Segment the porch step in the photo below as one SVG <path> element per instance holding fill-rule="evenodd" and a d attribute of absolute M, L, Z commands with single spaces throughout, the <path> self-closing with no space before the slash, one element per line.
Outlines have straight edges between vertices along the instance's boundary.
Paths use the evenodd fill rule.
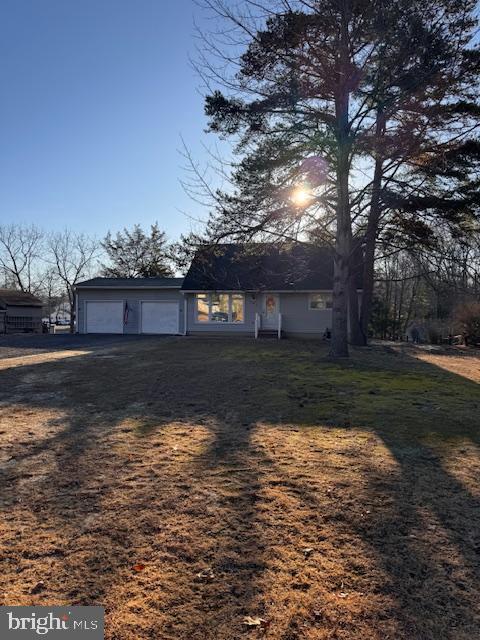
<path fill-rule="evenodd" d="M 269 329 L 260 329 L 258 333 L 258 337 L 261 338 L 278 338 L 278 331 L 274 329 L 273 330 Z"/>

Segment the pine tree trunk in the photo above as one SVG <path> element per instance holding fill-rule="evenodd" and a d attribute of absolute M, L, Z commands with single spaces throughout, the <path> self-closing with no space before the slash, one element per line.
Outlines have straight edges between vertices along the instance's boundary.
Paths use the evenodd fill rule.
<path fill-rule="evenodd" d="M 383 176 L 383 160 L 381 156 L 377 155 L 375 162 L 370 208 L 365 239 L 362 302 L 360 316 L 360 323 L 364 344 L 367 344 L 368 338 L 368 331 L 372 309 L 374 284 L 374 269 L 376 242 L 381 211 L 380 200 L 382 176 Z M 380 106 L 377 112 L 376 133 L 377 143 L 384 132 L 385 122 L 383 110 Z"/>
<path fill-rule="evenodd" d="M 349 190 L 349 172 L 350 168 L 349 149 L 349 92 L 347 87 L 339 87 L 336 102 L 336 114 L 338 151 L 336 173 L 337 199 L 336 222 L 336 234 L 334 268 L 331 348 L 330 353 L 332 357 L 348 357 L 348 315 L 349 277 L 351 254 L 351 224 Z M 348 53 L 344 47 L 341 56 L 345 66 L 348 59 Z"/>
<path fill-rule="evenodd" d="M 356 346 L 364 346 L 366 343 L 360 322 L 359 313 L 359 302 L 354 275 L 350 274 L 349 289 L 349 299 L 348 303 L 349 315 L 349 343 Z"/>
<path fill-rule="evenodd" d="M 348 262 L 349 252 L 349 245 L 347 235 L 343 232 L 337 232 L 334 266 L 333 298 L 332 319 L 332 332 L 330 353 L 332 357 L 348 357 L 349 353 L 348 348 L 348 286 L 349 266 Z"/>

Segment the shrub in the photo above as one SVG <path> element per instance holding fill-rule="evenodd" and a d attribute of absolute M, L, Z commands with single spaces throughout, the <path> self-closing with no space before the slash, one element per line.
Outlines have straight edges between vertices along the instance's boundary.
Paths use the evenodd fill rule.
<path fill-rule="evenodd" d="M 456 321 L 467 345 L 480 345 L 480 302 L 471 302 L 463 304 L 457 308 L 455 316 Z"/>

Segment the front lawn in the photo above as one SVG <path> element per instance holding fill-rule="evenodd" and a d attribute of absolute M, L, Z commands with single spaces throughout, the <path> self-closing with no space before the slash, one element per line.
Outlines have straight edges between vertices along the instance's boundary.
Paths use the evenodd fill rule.
<path fill-rule="evenodd" d="M 241 639 L 470 640 L 480 637 L 478 587 L 480 575 L 480 357 L 459 351 L 435 354 L 422 350 L 375 347 L 355 352 L 351 360 L 340 364 L 329 361 L 326 347 L 315 342 L 181 338 L 138 340 L 89 349 L 88 337 L 70 350 L 0 359 L 0 604 L 104 604 L 107 640 L 234 640 Z"/>

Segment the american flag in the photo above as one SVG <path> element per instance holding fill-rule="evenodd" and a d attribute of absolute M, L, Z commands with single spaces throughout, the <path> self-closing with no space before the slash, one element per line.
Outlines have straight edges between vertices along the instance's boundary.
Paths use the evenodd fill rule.
<path fill-rule="evenodd" d="M 125 302 L 124 313 L 124 325 L 126 325 L 128 324 L 129 308 L 128 302 Z"/>

